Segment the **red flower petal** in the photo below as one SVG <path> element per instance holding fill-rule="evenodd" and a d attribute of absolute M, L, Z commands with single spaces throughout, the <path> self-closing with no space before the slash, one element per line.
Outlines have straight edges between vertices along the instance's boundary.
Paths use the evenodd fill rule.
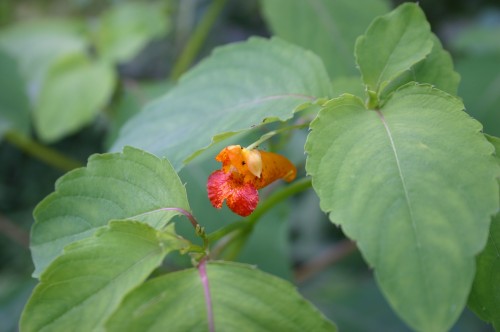
<path fill-rule="evenodd" d="M 226 173 L 221 170 L 217 170 L 210 175 L 208 179 L 207 186 L 208 196 L 212 204 L 216 208 L 221 208 L 224 200 L 227 199 L 227 205 L 233 212 L 241 216 L 247 216 L 251 214 L 258 204 L 258 192 L 253 185 L 249 183 L 245 183 L 239 179 L 233 177 L 232 173 Z"/>
<path fill-rule="evenodd" d="M 248 183 L 246 184 L 242 184 L 233 190 L 227 198 L 227 204 L 230 209 L 235 213 L 239 215 L 244 217 L 250 215 L 254 211 L 257 206 L 259 199 L 258 192 L 252 184 Z"/>
<path fill-rule="evenodd" d="M 210 201 L 214 207 L 220 209 L 222 206 L 223 202 L 228 196 L 231 190 L 229 183 L 231 175 L 230 173 L 226 173 L 221 170 L 217 170 L 212 173 L 209 177 L 207 182 L 207 186 L 208 196 Z"/>

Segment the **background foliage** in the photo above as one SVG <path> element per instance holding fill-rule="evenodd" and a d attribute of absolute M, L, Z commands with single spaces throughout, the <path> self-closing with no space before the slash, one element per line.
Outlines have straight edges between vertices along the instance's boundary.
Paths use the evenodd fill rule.
<path fill-rule="evenodd" d="M 27 247 L 27 235 L 33 222 L 31 213 L 38 202 L 54 190 L 54 181 L 68 170 L 84 163 L 91 154 L 111 149 L 120 127 L 152 99 L 165 93 L 190 63 L 183 64 L 179 59 L 197 60 L 208 55 L 215 46 L 243 40 L 252 35 L 268 36 L 272 34 L 315 52 L 323 61 L 333 83 L 322 73 L 315 54 L 305 53 L 293 68 L 298 74 L 310 73 L 312 83 L 304 86 L 304 95 L 335 97 L 346 91 L 363 98 L 363 90 L 354 61 L 354 42 L 375 16 L 388 12 L 397 2 L 371 1 L 368 7 L 361 1 L 326 2 L 325 8 L 317 7 L 323 1 L 277 1 L 194 1 L 131 2 L 119 1 L 54 1 L 5 1 L 0 6 L 0 89 L 1 181 L 0 194 L 0 331 L 15 331 L 21 311 L 35 283 L 30 276 L 34 269 Z M 319 209 L 318 197 L 310 190 L 275 207 L 257 226 L 237 259 L 241 262 L 256 264 L 263 270 L 298 283 L 300 291 L 343 330 L 351 331 L 408 329 L 392 311 L 374 281 L 374 276 L 354 247 Z M 499 81 L 500 45 L 497 37 L 500 27 L 500 9 L 494 1 L 464 1 L 444 2 L 420 1 L 433 31 L 450 52 L 462 82 L 455 75 L 438 87 L 451 93 L 458 91 L 468 112 L 482 123 L 486 133 L 500 137 L 500 112 Z M 217 222 L 204 224 L 210 233 L 234 219 L 229 212 L 215 213 L 205 196 L 206 175 L 218 167 L 211 158 L 220 146 L 216 145 L 180 172 L 194 214 Z M 199 99 L 191 103 L 226 101 L 229 108 L 236 106 L 231 96 L 241 93 L 240 99 L 265 98 L 297 88 L 293 81 L 283 82 L 278 75 L 268 86 L 247 87 L 254 94 L 241 90 L 218 94 L 222 86 L 246 85 L 230 78 L 219 86 L 191 80 L 190 76 L 209 75 L 216 59 L 211 59 L 180 80 L 186 90 L 200 89 Z M 297 131 L 287 137 L 270 140 L 270 148 L 279 148 L 303 170 L 305 161 L 303 154 L 306 131 Z M 432 52 L 427 63 L 419 63 L 421 73 L 430 73 L 435 68 L 449 68 L 451 62 L 437 40 L 425 39 L 414 55 L 417 62 L 428 47 Z M 256 69 L 265 72 L 268 68 L 283 65 L 287 55 L 261 39 L 252 39 L 239 57 L 249 61 L 252 51 L 266 52 L 278 61 L 268 64 L 256 61 Z M 155 233 L 151 227 L 116 223 L 89 240 L 112 239 L 114 233 L 128 227 L 152 239 Z M 293 97 L 270 102 L 267 109 L 276 109 L 275 117 L 285 120 L 291 116 L 291 110 L 304 102 Z M 459 331 L 488 330 L 488 326 L 466 310 L 452 330 Z M 384 98 L 392 88 L 366 67 L 360 66 L 366 83 Z M 158 271 L 172 271 L 191 266 L 184 256 L 169 255 Z M 164 103 L 174 104 L 184 95 L 183 87 L 176 87 L 168 97 L 148 105 L 146 109 L 158 108 Z M 174 168 L 179 170 L 192 153 L 172 146 Z M 491 320 L 494 314 L 474 306 L 474 296 L 485 291 L 475 284 L 470 305 L 482 319 Z M 237 143 L 253 141 L 263 133 L 258 130 L 245 137 L 232 137 Z M 177 223 L 179 233 L 189 238 L 192 233 L 189 225 Z M 159 129 L 175 137 L 176 126 L 160 123 Z M 202 136 L 226 131 L 222 122 L 219 127 L 200 131 Z M 386 78 L 398 76 L 402 83 L 409 79 L 396 67 Z M 490 244 L 478 263 L 495 258 Z M 152 127 L 152 137 L 137 137 L 150 147 L 157 142 Z M 149 270 L 156 269 L 166 251 L 150 261 Z M 323 43 L 320 31 L 327 31 L 336 44 Z M 182 129 L 197 131 L 187 114 Z M 240 129 L 250 127 L 261 119 L 248 117 Z M 201 138 L 199 142 L 187 142 L 199 149 L 206 148 Z M 76 247 L 67 248 L 71 256 L 86 248 Z M 120 250 L 120 244 L 110 241 L 108 250 Z M 355 25 L 348 17 L 354 11 L 358 13 Z M 215 53 L 221 55 L 234 46 L 226 46 Z M 493 222 L 492 235 L 497 231 L 498 218 Z M 374 47 L 367 40 L 358 47 Z M 70 173 L 65 178 L 78 177 L 79 173 Z M 224 255 L 233 259 L 230 247 Z M 175 108 L 182 115 L 182 103 Z M 118 218 L 138 214 L 133 211 Z M 107 187 L 102 183 L 87 183 L 93 185 Z M 239 67 L 236 59 L 231 65 Z M 232 132 L 218 138 L 227 138 Z"/>

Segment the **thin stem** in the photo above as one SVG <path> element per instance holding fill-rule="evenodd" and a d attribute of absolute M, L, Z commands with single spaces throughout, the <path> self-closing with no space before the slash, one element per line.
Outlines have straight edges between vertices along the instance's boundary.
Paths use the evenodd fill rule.
<path fill-rule="evenodd" d="M 212 301 L 211 297 L 208 277 L 206 269 L 206 259 L 202 259 L 198 265 L 198 269 L 202 284 L 204 290 L 204 294 L 207 314 L 208 326 L 210 332 L 215 332 L 215 328 L 213 310 Z"/>
<path fill-rule="evenodd" d="M 208 250 L 209 242 L 206 234 L 203 227 L 199 224 L 195 218 L 191 213 L 184 209 L 175 207 L 168 207 L 166 208 L 161 208 L 154 211 L 175 211 L 179 212 L 188 218 L 192 225 L 195 230 L 196 234 L 203 240 L 203 247 L 206 252 Z"/>
<path fill-rule="evenodd" d="M 216 20 L 223 8 L 227 0 L 214 0 L 206 11 L 199 24 L 198 24 L 183 50 L 173 67 L 170 77 L 174 81 L 179 79 L 179 78 L 190 66 L 197 55 Z"/>
<path fill-rule="evenodd" d="M 160 208 L 156 210 L 155 211 L 155 212 L 160 211 L 176 211 L 186 216 L 191 223 L 195 230 L 196 230 L 201 227 L 197 221 L 191 213 L 186 210 L 182 208 L 172 207 L 167 207 L 165 208 Z"/>
<path fill-rule="evenodd" d="M 261 216 L 265 214 L 269 210 L 275 206 L 275 205 L 291 196 L 310 188 L 312 184 L 310 178 L 303 178 L 296 181 L 280 190 L 277 191 L 270 195 L 247 219 L 247 223 L 252 227 L 257 223 Z"/>
<path fill-rule="evenodd" d="M 38 143 L 23 134 L 16 131 L 8 131 L 4 136 L 7 141 L 21 150 L 47 164 L 63 171 L 69 171 L 84 166 L 81 162 L 74 160 L 48 147 Z"/>
<path fill-rule="evenodd" d="M 305 128 L 309 126 L 309 123 L 304 123 L 297 125 L 289 126 L 275 130 L 269 132 L 263 135 L 256 141 L 248 146 L 247 147 L 248 151 L 255 148 L 267 140 L 276 135 L 285 131 L 289 131 L 289 130 Z"/>
<path fill-rule="evenodd" d="M 208 239 L 212 241 L 223 239 L 212 249 L 212 256 L 214 257 L 222 253 L 236 241 L 238 241 L 238 244 L 232 252 L 231 257 L 236 257 L 238 253 L 248 238 L 250 232 L 261 217 L 278 203 L 290 197 L 311 187 L 311 178 L 303 178 L 296 181 L 280 190 L 273 193 L 247 218 L 243 220 L 227 226 L 208 235 Z M 226 236 L 231 236 L 228 240 L 222 238 Z"/>

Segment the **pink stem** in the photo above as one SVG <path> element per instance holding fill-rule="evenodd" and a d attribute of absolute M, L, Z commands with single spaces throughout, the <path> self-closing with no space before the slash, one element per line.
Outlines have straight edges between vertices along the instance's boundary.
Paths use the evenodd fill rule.
<path fill-rule="evenodd" d="M 185 210 L 181 208 L 171 207 L 167 207 L 169 208 L 161 208 L 158 210 L 169 211 L 175 211 L 179 212 L 188 218 L 195 229 L 196 230 L 199 225 L 198 223 L 192 214 Z"/>
<path fill-rule="evenodd" d="M 215 332 L 215 331 L 212 302 L 211 297 L 209 285 L 208 276 L 206 270 L 206 259 L 202 259 L 198 266 L 198 269 L 201 279 L 204 290 L 204 294 L 206 306 L 208 323 L 210 332 Z"/>

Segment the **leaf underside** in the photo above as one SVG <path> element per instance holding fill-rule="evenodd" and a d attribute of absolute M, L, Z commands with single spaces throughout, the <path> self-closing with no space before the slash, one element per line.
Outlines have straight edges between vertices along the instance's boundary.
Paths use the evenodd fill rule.
<path fill-rule="evenodd" d="M 250 129 L 265 122 L 290 119 L 295 109 L 301 105 L 312 102 L 318 97 L 330 96 L 330 82 L 321 60 L 315 55 L 298 47 L 276 38 L 269 40 L 261 38 L 252 38 L 247 41 L 218 48 L 213 54 L 182 77 L 178 85 L 161 98 L 152 103 L 124 126 L 112 150 L 120 149 L 125 145 L 137 146 L 159 156 L 166 156 L 178 171 L 188 157 L 210 145 L 215 136 L 226 138 L 234 133 Z"/>

